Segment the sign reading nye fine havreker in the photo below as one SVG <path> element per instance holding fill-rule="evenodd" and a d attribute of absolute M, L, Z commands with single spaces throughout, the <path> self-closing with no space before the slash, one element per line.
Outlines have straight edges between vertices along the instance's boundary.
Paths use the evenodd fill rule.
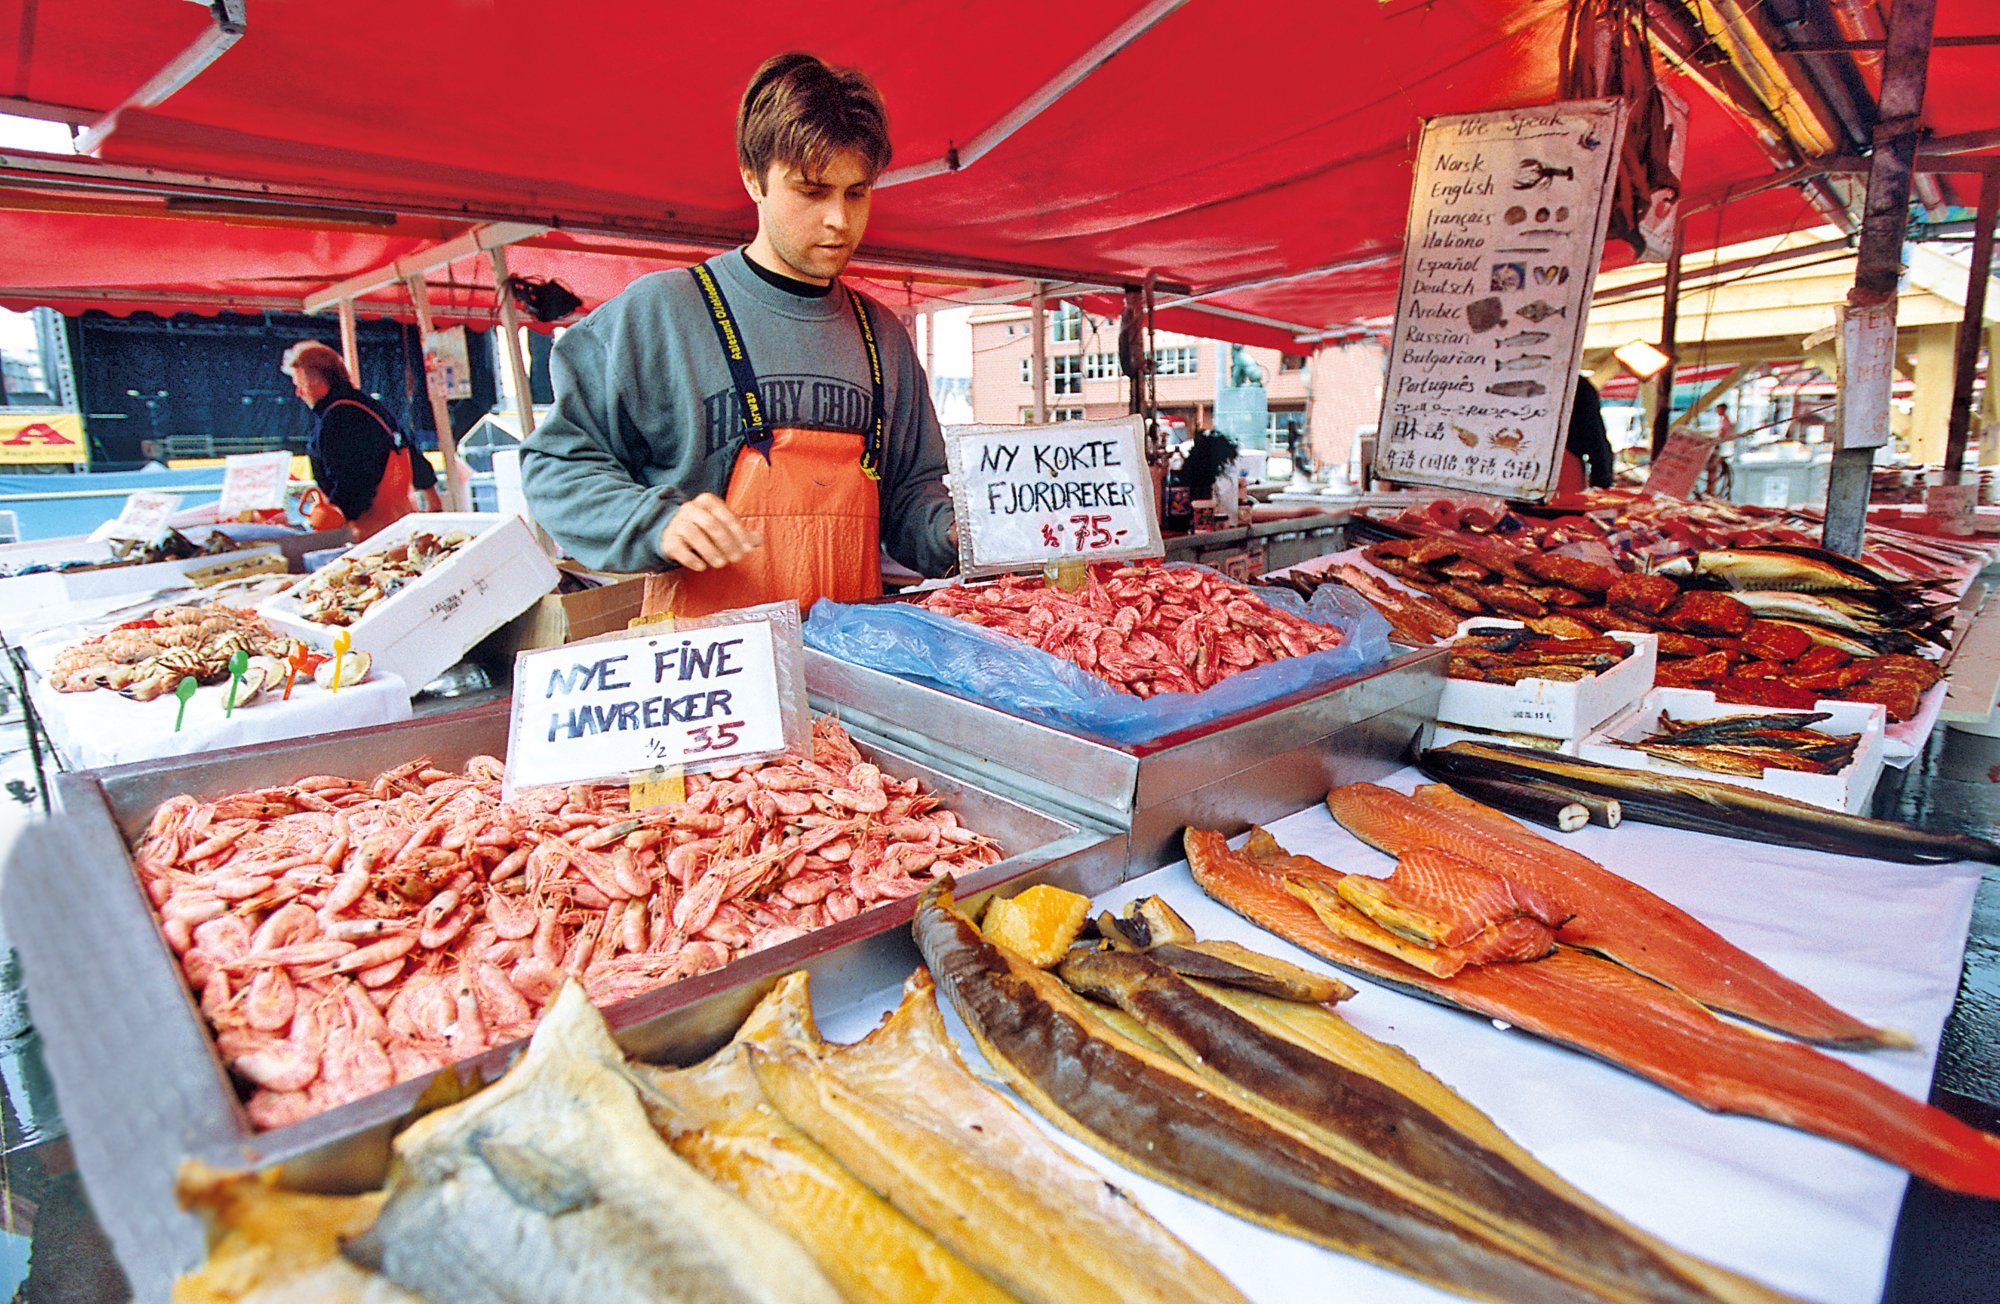
<path fill-rule="evenodd" d="M 1161 556 L 1164 551 L 1153 501 L 1152 474 L 1144 453 L 1143 422 L 1135 416 L 1122 419 L 1019 426 L 969 426 L 946 432 L 946 448 L 959 529 L 961 573 L 971 576 L 1023 569 L 1067 558 L 1106 560 Z"/>
<path fill-rule="evenodd" d="M 694 628 L 685 623 L 657 632 L 648 629 L 521 654 L 516 658 L 514 706 L 507 761 L 507 789 L 615 778 L 664 766 L 697 772 L 781 753 L 793 741 L 805 708 L 797 698 L 803 679 L 795 616 L 788 637 L 768 619 L 726 619 Z"/>

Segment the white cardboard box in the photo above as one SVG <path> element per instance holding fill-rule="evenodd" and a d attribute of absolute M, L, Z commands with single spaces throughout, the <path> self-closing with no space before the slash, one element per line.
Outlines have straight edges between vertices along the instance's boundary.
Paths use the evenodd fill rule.
<path fill-rule="evenodd" d="M 480 641 L 557 587 L 559 574 L 518 517 L 489 514 L 410 514 L 343 555 L 363 559 L 402 542 L 420 529 L 443 535 L 459 529 L 476 536 L 449 557 L 373 607 L 349 629 L 353 649 L 370 652 L 382 670 L 399 676 L 414 695 Z M 339 627 L 306 620 L 294 592 L 264 602 L 258 611 L 274 628 L 328 650 Z"/>
<path fill-rule="evenodd" d="M 181 585 L 187 573 L 225 562 L 239 562 L 254 556 L 267 555 L 283 562 L 280 548 L 274 543 L 224 553 L 152 563 L 101 566 L 69 571 L 46 571 L 0 579 L 0 605 L 18 612 L 32 606 L 67 603 L 127 593 L 140 594 Z M 0 562 L 17 565 L 26 562 L 60 562 L 66 560 L 109 560 L 105 544 L 63 540 L 14 545 L 0 550 Z"/>
<path fill-rule="evenodd" d="M 1442 724 L 1455 724 L 1496 731 L 1528 733 L 1561 740 L 1575 739 L 1639 701 L 1652 686 L 1657 662 L 1658 637 L 1651 633 L 1613 632 L 1607 636 L 1630 645 L 1634 651 L 1613 668 L 1576 682 L 1528 678 L 1511 685 L 1447 678 L 1439 700 L 1436 719 Z M 1474 628 L 1522 628 L 1519 622 L 1478 617 L 1461 623 L 1459 636 Z"/>
<path fill-rule="evenodd" d="M 1716 781 L 1783 796 L 1854 815 L 1866 811 L 1884 766 L 1885 711 L 1880 705 L 1836 700 L 1820 700 L 1811 710 L 1828 714 L 1828 719 L 1805 727 L 1829 734 L 1860 734 L 1854 758 L 1843 770 L 1827 775 L 1767 768 L 1756 778 L 1685 766 L 1616 744 L 1613 740 L 1634 741 L 1657 731 L 1661 713 L 1678 722 L 1727 716 L 1805 714 L 1752 705 L 1721 703 L 1707 690 L 1665 687 L 1650 691 L 1638 704 L 1583 740 L 1580 758 L 1651 773 Z"/>

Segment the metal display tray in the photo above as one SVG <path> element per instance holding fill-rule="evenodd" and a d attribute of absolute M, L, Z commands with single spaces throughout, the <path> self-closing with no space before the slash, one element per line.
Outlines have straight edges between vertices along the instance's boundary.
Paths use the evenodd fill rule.
<path fill-rule="evenodd" d="M 1382 777 L 1402 766 L 1420 726 L 1433 719 L 1445 677 L 1446 654 L 1442 648 L 1397 649 L 1381 664 L 1204 724 L 1134 745 L 1117 743 L 1033 722 L 987 705 L 806 648 L 807 686 L 816 706 L 834 711 L 848 726 L 897 743 L 953 773 L 1026 793 L 1049 806 L 1129 832 L 1129 865 L 1136 873 L 1180 858 L 1180 831 L 1190 824 L 1233 832 L 1313 804 L 1332 786 Z"/>
<path fill-rule="evenodd" d="M 448 766 L 506 748 L 506 704 L 379 728 L 64 776 L 56 782 L 57 815 L 23 833 L 0 889 L 9 934 L 21 955 L 30 1006 L 93 1207 L 141 1301 L 166 1300 L 174 1275 L 201 1262 L 205 1244 L 198 1219 L 176 1209 L 174 1177 L 187 1157 L 233 1168 L 284 1163 L 287 1186 L 323 1191 L 362 1190 L 384 1180 L 392 1134 L 437 1075 L 426 1075 L 288 1127 L 255 1133 L 132 867 L 128 848 L 162 800 L 181 792 L 203 799 L 326 773 L 365 778 L 422 755 Z M 799 968 L 812 973 L 816 1001 L 831 1012 L 873 996 L 921 962 L 908 934 L 915 902 L 906 898 L 611 1007 L 606 1015 L 626 1050 L 642 1059 L 688 1061 L 722 1044 L 780 975 Z M 849 726 L 859 748 L 896 777 L 921 777 L 971 826 L 994 837 L 1013 854 L 964 880 L 962 896 L 1049 880 L 1087 892 L 1102 891 L 1124 877 L 1125 838 L 1102 824 L 1036 807 L 1032 798 L 948 773 L 904 745 Z M 455 1070 L 494 1078 L 519 1049 L 519 1043 L 463 1061 Z"/>

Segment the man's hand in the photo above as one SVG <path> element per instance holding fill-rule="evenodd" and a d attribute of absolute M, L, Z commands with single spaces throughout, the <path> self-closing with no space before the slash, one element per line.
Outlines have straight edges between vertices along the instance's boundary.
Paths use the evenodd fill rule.
<path fill-rule="evenodd" d="M 715 493 L 704 493 L 685 503 L 671 516 L 660 534 L 657 547 L 662 557 L 697 572 L 738 563 L 763 544 L 762 534 L 748 527 Z"/>

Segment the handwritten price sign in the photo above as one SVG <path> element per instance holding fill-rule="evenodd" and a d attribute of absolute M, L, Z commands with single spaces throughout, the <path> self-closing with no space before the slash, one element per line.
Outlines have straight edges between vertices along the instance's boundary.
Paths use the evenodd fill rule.
<path fill-rule="evenodd" d="M 1658 454 L 1654 459 L 1644 489 L 1647 494 L 1689 499 L 1696 482 L 1707 465 L 1716 445 L 1713 438 L 1684 427 L 1674 427 Z"/>
<path fill-rule="evenodd" d="M 1062 558 L 1119 559 L 1160 556 L 1163 552 L 1153 500 L 1151 471 L 1144 457 L 1141 421 L 1134 417 L 1112 421 L 1072 422 L 1044 426 L 968 427 L 947 432 L 947 451 L 960 534 L 961 571 L 970 576 L 1035 567 Z"/>
<path fill-rule="evenodd" d="M 233 520 L 243 513 L 283 509 L 291 461 L 289 452 L 279 451 L 270 453 L 231 455 L 224 460 L 224 480 L 218 507 L 218 519 L 226 521 Z"/>
<path fill-rule="evenodd" d="M 787 747 L 787 712 L 781 684 L 802 684 L 802 669 L 780 676 L 780 657 L 802 658 L 796 642 L 776 639 L 771 621 L 752 619 L 649 634 L 644 631 L 520 654 L 516 660 L 514 709 L 507 761 L 509 789 L 611 778 L 664 765 L 702 772 L 723 763 L 775 754 Z"/>

